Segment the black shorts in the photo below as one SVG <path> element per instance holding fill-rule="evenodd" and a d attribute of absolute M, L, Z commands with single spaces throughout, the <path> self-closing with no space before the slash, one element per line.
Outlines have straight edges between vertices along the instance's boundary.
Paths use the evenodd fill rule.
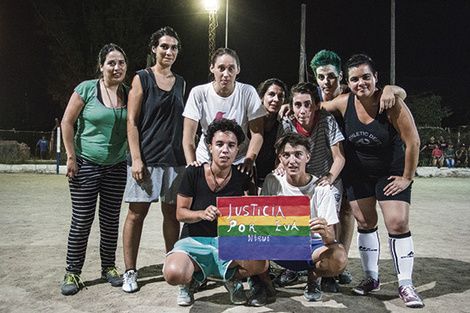
<path fill-rule="evenodd" d="M 375 179 L 366 179 L 354 180 L 350 182 L 345 183 L 345 187 L 347 194 L 348 201 L 352 201 L 366 198 L 371 197 L 375 197 L 379 201 L 388 201 L 392 200 L 397 201 L 402 201 L 410 203 L 411 199 L 411 184 L 404 190 L 398 194 L 394 196 L 385 196 L 383 190 L 387 184 L 388 184 L 393 180 L 388 180 L 388 176 Z"/>

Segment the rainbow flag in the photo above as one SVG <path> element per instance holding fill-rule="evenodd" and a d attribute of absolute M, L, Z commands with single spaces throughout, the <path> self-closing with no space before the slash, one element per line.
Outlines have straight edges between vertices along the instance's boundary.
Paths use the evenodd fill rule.
<path fill-rule="evenodd" d="M 218 234 L 219 256 L 220 260 L 307 260 L 311 258 L 310 237 L 310 228 L 308 222 L 310 218 L 310 201 L 308 196 L 259 196 L 257 197 L 222 197 L 217 199 L 217 206 L 222 215 L 218 219 Z"/>

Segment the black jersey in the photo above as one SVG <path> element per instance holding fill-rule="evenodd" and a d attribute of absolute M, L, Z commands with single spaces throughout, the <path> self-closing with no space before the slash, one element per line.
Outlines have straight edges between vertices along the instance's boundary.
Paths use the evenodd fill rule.
<path fill-rule="evenodd" d="M 359 119 L 355 107 L 355 95 L 350 93 L 346 110 L 344 116 L 344 126 L 346 140 L 344 147 L 346 161 L 345 165 L 343 178 L 355 180 L 360 177 L 377 178 L 393 175 L 403 175 L 405 156 L 405 147 L 397 131 L 389 120 L 385 109 L 380 115 L 378 105 L 376 117 L 371 123 L 367 124 L 362 123 Z"/>
<path fill-rule="evenodd" d="M 182 144 L 183 123 L 184 119 L 182 115 L 184 109 L 183 94 L 185 81 L 181 76 L 174 74 L 175 78 L 175 82 L 172 88 L 168 91 L 160 89 L 156 82 L 152 69 L 148 68 L 137 72 L 142 86 L 143 92 L 139 122 L 138 126 L 141 156 L 145 165 L 150 167 L 181 166 L 186 164 L 183 151 Z M 127 164 L 131 166 L 132 160 L 129 152 Z"/>
<path fill-rule="evenodd" d="M 193 198 L 192 199 L 190 210 L 195 211 L 200 210 L 204 210 L 211 205 L 217 206 L 217 197 L 224 197 L 243 196 L 245 191 L 249 188 L 249 184 L 251 179 L 248 175 L 242 173 L 232 164 L 232 175 L 229 181 L 221 190 L 216 193 L 209 188 L 205 177 L 204 166 L 194 167 L 196 166 L 188 166 L 185 170 L 183 178 L 180 184 L 178 194 Z M 211 221 L 203 220 L 196 223 L 189 224 L 185 223 L 182 228 L 181 239 L 189 236 L 194 237 L 217 237 L 217 220 Z"/>

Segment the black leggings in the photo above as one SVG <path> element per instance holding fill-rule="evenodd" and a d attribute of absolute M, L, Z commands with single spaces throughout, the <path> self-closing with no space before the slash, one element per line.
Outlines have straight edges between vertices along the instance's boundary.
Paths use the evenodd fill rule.
<path fill-rule="evenodd" d="M 112 165 L 99 165 L 77 157 L 78 173 L 74 178 L 69 180 L 69 184 L 72 202 L 72 220 L 68 239 L 67 260 L 67 264 L 66 271 L 69 273 L 80 274 L 85 260 L 86 251 L 88 239 L 95 214 L 98 195 L 100 196 L 99 205 L 99 220 L 101 237 L 100 240 L 100 250 L 101 264 L 102 268 L 111 267 L 115 267 L 115 257 L 119 228 L 119 218 L 123 195 L 126 183 L 126 163 L 122 162 Z"/>

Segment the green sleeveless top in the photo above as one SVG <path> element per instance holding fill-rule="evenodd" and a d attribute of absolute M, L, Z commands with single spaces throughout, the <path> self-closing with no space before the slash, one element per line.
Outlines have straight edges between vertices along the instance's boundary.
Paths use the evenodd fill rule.
<path fill-rule="evenodd" d="M 75 147 L 77 156 L 100 165 L 110 165 L 125 161 L 127 150 L 127 96 L 129 88 L 125 85 L 125 107 L 116 109 L 109 108 L 99 101 L 98 96 L 98 88 L 99 80 L 95 79 L 82 82 L 75 88 L 75 92 L 81 97 L 85 104 L 84 108 L 79 115 L 77 122 L 77 131 L 75 135 Z"/>

